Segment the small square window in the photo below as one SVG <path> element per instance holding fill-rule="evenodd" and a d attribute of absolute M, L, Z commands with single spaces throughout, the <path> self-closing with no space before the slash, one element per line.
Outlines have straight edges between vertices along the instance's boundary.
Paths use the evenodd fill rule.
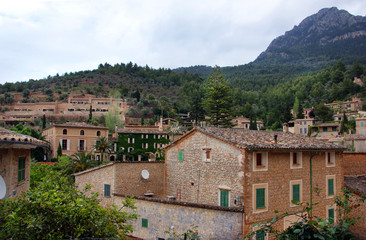
<path fill-rule="evenodd" d="M 179 154 L 178 159 L 181 163 L 183 160 L 183 151 L 179 151 L 178 156 Z"/>
<path fill-rule="evenodd" d="M 268 169 L 268 153 L 260 152 L 254 152 L 253 155 L 253 171 L 267 171 Z"/>
<path fill-rule="evenodd" d="M 104 196 L 106 197 L 110 197 L 111 195 L 110 190 L 110 186 L 111 188 L 110 184 L 104 184 Z"/>
<path fill-rule="evenodd" d="M 302 153 L 300 152 L 290 152 L 290 167 L 291 169 L 302 168 Z"/>
<path fill-rule="evenodd" d="M 220 206 L 227 207 L 229 207 L 229 192 L 228 190 L 220 189 Z"/>
<path fill-rule="evenodd" d="M 326 166 L 329 167 L 334 167 L 335 165 L 335 152 L 326 152 L 325 155 Z"/>
<path fill-rule="evenodd" d="M 142 218 L 142 228 L 148 228 L 148 219 Z"/>
<path fill-rule="evenodd" d="M 210 162 L 211 160 L 211 148 L 203 148 L 203 161 L 206 162 Z"/>

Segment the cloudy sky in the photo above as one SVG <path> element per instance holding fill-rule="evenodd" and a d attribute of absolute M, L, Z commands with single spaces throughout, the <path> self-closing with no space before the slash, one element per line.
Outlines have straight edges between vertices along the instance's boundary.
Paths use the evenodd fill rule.
<path fill-rule="evenodd" d="M 0 0 L 0 84 L 7 82 L 26 81 L 30 79 L 40 79 L 52 74 L 95 69 L 101 63 L 107 62 L 111 64 L 132 62 L 143 66 L 172 68 L 195 65 L 226 66 L 240 65 L 253 61 L 261 52 L 265 50 L 272 40 L 290 30 L 308 16 L 317 13 L 320 9 L 333 6 L 346 10 L 352 14 L 366 16 L 366 0 L 360 0 L 218 0 L 22 0 Z"/>

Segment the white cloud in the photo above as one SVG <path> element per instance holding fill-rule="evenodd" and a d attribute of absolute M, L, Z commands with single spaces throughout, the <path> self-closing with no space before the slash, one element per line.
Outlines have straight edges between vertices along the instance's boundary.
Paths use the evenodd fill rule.
<path fill-rule="evenodd" d="M 227 66 L 244 64 L 254 60 L 264 50 L 275 37 L 283 34 L 306 17 L 317 12 L 322 8 L 334 6 L 347 10 L 356 15 L 365 15 L 366 2 L 362 0 L 326 0 L 322 1 L 310 0 L 289 1 L 285 0 L 261 0 L 257 1 L 237 0 L 198 1 L 188 0 L 184 1 L 176 0 L 108 0 L 104 1 L 90 0 L 11 0 L 0 0 L 0 83 L 42 78 L 55 74 L 96 68 L 99 63 L 108 62 L 112 64 L 131 61 L 141 65 L 147 64 L 154 67 L 176 67 L 202 64 Z"/>

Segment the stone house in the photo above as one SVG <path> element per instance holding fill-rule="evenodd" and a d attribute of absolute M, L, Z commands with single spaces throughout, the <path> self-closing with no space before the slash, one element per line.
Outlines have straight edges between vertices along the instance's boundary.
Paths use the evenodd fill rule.
<path fill-rule="evenodd" d="M 227 207 L 244 207 L 242 235 L 254 230 L 253 224 L 275 217 L 274 210 L 281 212 L 300 210 L 298 206 L 292 204 L 291 200 L 297 200 L 301 202 L 316 202 L 320 204 L 314 207 L 314 215 L 324 218 L 334 218 L 335 208 L 333 203 L 335 195 L 339 194 L 343 185 L 342 162 L 342 155 L 343 147 L 289 133 L 216 128 L 196 128 L 166 148 L 166 190 L 168 196 L 175 196 L 178 201 L 190 202 Z M 315 188 L 324 189 L 311 197 L 311 193 Z M 289 224 L 283 222 L 282 229 Z"/>
<path fill-rule="evenodd" d="M 75 153 L 84 151 L 94 153 L 97 160 L 101 159 L 100 153 L 96 153 L 94 147 L 99 137 L 105 137 L 108 141 L 108 128 L 91 125 L 84 123 L 77 123 L 79 122 L 71 123 L 72 122 L 64 124 L 55 124 L 47 128 L 42 131 L 42 136 L 44 136 L 46 141 L 48 141 L 50 145 L 50 154 L 52 158 L 56 158 L 58 146 L 60 145 L 62 150 L 62 154 L 70 156 Z"/>
<path fill-rule="evenodd" d="M 88 183 L 98 184 L 100 193 L 104 191 L 103 180 L 111 177 L 113 182 L 119 182 L 133 175 L 138 181 L 123 181 L 123 188 L 112 187 L 113 193 L 105 200 L 118 204 L 123 199 L 131 195 L 135 197 L 140 217 L 134 225 L 134 235 L 146 239 L 167 239 L 165 231 L 174 229 L 181 233 L 194 226 L 198 226 L 198 232 L 203 239 L 239 239 L 244 235 L 256 229 L 253 224 L 272 219 L 275 215 L 274 210 L 281 212 L 301 210 L 302 209 L 291 201 L 320 203 L 313 208 L 314 215 L 333 221 L 336 217 L 334 199 L 343 185 L 342 158 L 343 147 L 334 145 L 303 136 L 289 133 L 279 132 L 253 131 L 242 129 L 196 128 L 164 148 L 166 156 L 165 163 L 144 162 L 128 163 L 114 163 L 106 168 L 120 164 L 127 169 L 106 173 L 96 169 L 79 173 L 75 177 L 79 186 Z M 278 229 L 283 229 L 289 225 L 289 217 L 277 224 Z M 151 174 L 151 178 L 145 179 L 142 168 Z M 258 233 L 258 237 L 266 237 L 262 233 Z M 150 164 L 139 168 L 139 164 Z M 128 164 L 135 164 L 131 169 Z M 156 166 L 154 171 L 150 166 Z"/>
<path fill-rule="evenodd" d="M 363 102 L 362 99 L 355 97 L 353 97 L 352 100 L 350 100 L 342 102 L 336 102 L 325 104 L 325 106 L 326 106 L 333 110 L 334 113 L 354 112 L 361 110 L 362 110 L 362 106 Z"/>
<path fill-rule="evenodd" d="M 309 127 L 313 125 L 314 125 L 315 121 L 313 118 L 308 118 L 304 119 L 297 119 L 284 124 L 283 127 L 283 131 L 297 134 L 308 135 Z"/>
<path fill-rule="evenodd" d="M 243 116 L 240 116 L 233 119 L 232 118 L 232 123 L 234 124 L 233 128 L 240 128 L 249 129 L 250 127 L 250 119 L 247 118 Z M 257 130 L 260 130 L 263 126 L 264 128 L 264 123 L 261 121 L 257 121 Z"/>
<path fill-rule="evenodd" d="M 0 199 L 4 199 L 9 197 L 13 197 L 20 194 L 20 193 L 29 189 L 30 179 L 30 171 L 31 153 L 31 149 L 38 147 L 46 147 L 46 143 L 42 141 L 32 137 L 7 130 L 3 128 L 0 128 Z"/>
<path fill-rule="evenodd" d="M 316 124 L 311 126 L 311 136 L 320 136 L 318 137 L 327 136 L 335 136 L 340 135 L 341 129 L 341 123 L 337 122 L 333 122 L 335 123 L 326 123 Z"/>

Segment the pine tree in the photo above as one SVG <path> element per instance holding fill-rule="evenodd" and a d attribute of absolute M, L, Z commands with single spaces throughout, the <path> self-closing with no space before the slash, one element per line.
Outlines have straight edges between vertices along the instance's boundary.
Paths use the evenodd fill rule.
<path fill-rule="evenodd" d="M 88 123 L 91 123 L 92 117 L 92 105 L 90 105 L 89 114 Z"/>
<path fill-rule="evenodd" d="M 43 115 L 42 120 L 42 129 L 45 129 L 46 127 L 46 117 L 47 116 Z"/>
<path fill-rule="evenodd" d="M 60 144 L 59 143 L 57 150 L 57 154 L 58 158 L 60 156 L 62 156 L 62 149 Z"/>
<path fill-rule="evenodd" d="M 219 67 L 214 67 L 212 74 L 208 77 L 208 81 L 206 89 L 206 97 L 204 101 L 205 106 L 207 111 L 207 113 L 210 119 L 210 123 L 215 126 L 228 127 L 232 127 L 233 123 L 231 122 L 233 114 L 233 108 L 232 93 L 231 88 L 227 82 L 226 83 L 225 77 L 220 70 Z"/>
<path fill-rule="evenodd" d="M 300 101 L 299 103 L 297 115 L 297 119 L 303 119 L 304 117 L 303 110 L 304 112 L 303 107 Z"/>

